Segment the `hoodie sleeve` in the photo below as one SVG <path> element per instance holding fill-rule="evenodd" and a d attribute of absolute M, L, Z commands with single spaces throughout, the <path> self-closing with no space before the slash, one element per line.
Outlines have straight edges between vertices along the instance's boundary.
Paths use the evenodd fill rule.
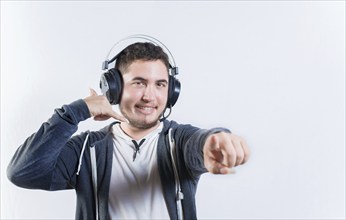
<path fill-rule="evenodd" d="M 42 124 L 38 131 L 28 137 L 22 145 L 17 149 L 8 166 L 7 171 L 7 176 L 11 182 L 18 186 L 31 189 L 35 189 L 54 190 L 66 188 L 71 188 L 71 170 L 75 169 L 76 164 L 78 163 L 79 149 L 83 143 L 82 139 L 85 134 L 71 138 L 72 135 L 77 131 L 79 122 L 91 117 L 86 103 L 80 99 L 68 105 L 65 105 L 61 108 L 57 109 L 50 119 Z M 60 185 L 55 185 L 54 189 L 51 187 L 53 176 L 59 176 L 60 180 L 56 180 Z M 64 157 L 59 156 L 64 154 Z"/>
<path fill-rule="evenodd" d="M 208 129 L 201 129 L 194 127 L 190 125 L 183 125 L 176 133 L 176 140 L 178 140 L 177 147 L 178 145 L 178 151 L 183 155 L 179 155 L 181 160 L 183 158 L 184 164 L 190 175 L 194 179 L 198 179 L 202 173 L 208 172 L 204 165 L 203 152 L 203 147 L 207 138 L 212 134 L 223 132 L 231 133 L 229 129 L 220 127 L 216 128 Z"/>

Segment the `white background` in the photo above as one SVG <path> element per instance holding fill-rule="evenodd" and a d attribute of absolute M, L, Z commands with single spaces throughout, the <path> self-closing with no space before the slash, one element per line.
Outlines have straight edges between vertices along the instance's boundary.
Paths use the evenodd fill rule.
<path fill-rule="evenodd" d="M 252 157 L 248 164 L 236 169 L 237 174 L 225 176 L 206 175 L 202 176 L 197 193 L 198 217 L 204 219 L 345 219 L 345 1 L 240 1 L 198 2 L 168 1 L 162 2 L 122 1 L 51 1 L 1 1 L 1 219 L 73 219 L 75 210 L 75 191 L 50 192 L 18 188 L 8 181 L 6 174 L 7 164 L 18 146 L 46 120 L 50 117 L 55 108 L 88 95 L 90 87 L 98 89 L 101 64 L 112 45 L 125 36 L 138 33 L 152 35 L 166 44 L 173 54 L 180 69 L 179 79 L 182 83 L 182 92 L 170 118 L 182 123 L 188 123 L 205 128 L 223 126 L 246 138 L 252 151 Z M 96 130 L 111 122 L 99 123 L 90 119 L 80 124 L 79 132 L 86 129 Z"/>

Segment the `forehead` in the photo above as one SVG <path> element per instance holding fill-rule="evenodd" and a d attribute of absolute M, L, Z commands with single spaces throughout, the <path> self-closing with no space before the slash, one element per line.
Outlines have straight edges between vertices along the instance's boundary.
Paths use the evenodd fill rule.
<path fill-rule="evenodd" d="M 123 74 L 123 78 L 131 79 L 132 78 L 136 77 L 140 77 L 150 80 L 148 79 L 160 80 L 164 79 L 168 80 L 168 70 L 164 63 L 160 60 L 147 61 L 145 60 L 136 60 L 129 65 L 127 69 Z"/>

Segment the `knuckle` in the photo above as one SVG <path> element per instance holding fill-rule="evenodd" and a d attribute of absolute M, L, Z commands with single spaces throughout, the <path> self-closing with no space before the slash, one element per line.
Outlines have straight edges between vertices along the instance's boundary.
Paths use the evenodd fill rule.
<path fill-rule="evenodd" d="M 236 157 L 237 162 L 238 161 L 242 161 L 244 159 L 244 155 L 240 154 L 239 153 Z"/>

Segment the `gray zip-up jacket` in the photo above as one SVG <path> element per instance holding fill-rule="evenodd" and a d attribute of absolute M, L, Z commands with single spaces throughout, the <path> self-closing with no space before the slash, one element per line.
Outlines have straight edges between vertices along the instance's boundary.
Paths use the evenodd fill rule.
<path fill-rule="evenodd" d="M 78 127 L 78 123 L 89 118 L 90 114 L 86 103 L 81 99 L 56 110 L 52 117 L 48 121 L 43 123 L 37 132 L 31 135 L 16 151 L 7 169 L 7 173 L 9 180 L 18 186 L 31 189 L 56 190 L 75 189 L 77 196 L 76 219 L 101 219 L 108 220 L 108 202 L 112 162 L 113 145 L 112 124 L 98 131 L 89 131 L 73 136 Z M 184 219 L 196 219 L 195 193 L 198 181 L 201 174 L 208 171 L 204 168 L 202 148 L 207 137 L 211 134 L 223 131 L 231 132 L 224 128 L 216 128 L 208 130 L 196 128 L 190 125 L 180 125 L 173 121 L 165 120 L 163 129 L 159 137 L 157 152 L 158 167 L 162 185 L 165 202 L 171 219 L 178 219 L 179 208 L 177 206 L 178 195 L 174 171 L 175 167 L 179 177 L 178 181 L 183 195 L 182 206 Z M 96 156 L 96 188 L 93 183 L 92 166 L 92 149 Z M 175 142 L 175 161 L 172 161 L 168 133 Z"/>

